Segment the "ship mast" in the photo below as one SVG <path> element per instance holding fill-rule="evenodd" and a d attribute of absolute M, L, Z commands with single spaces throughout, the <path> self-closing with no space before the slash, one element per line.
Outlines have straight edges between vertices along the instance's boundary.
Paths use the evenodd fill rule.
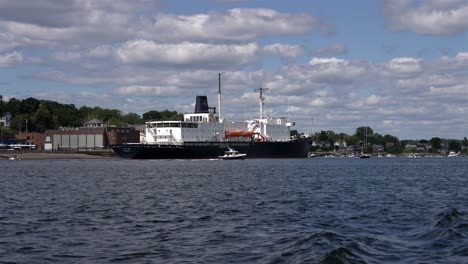
<path fill-rule="evenodd" d="M 263 119 L 264 115 L 264 109 L 263 111 L 264 106 L 264 102 L 263 91 L 265 91 L 269 89 L 267 88 L 263 88 L 262 87 L 254 89 L 254 92 L 259 92 L 259 101 L 260 115 L 260 119 Z"/>
<path fill-rule="evenodd" d="M 219 122 L 222 122 L 221 113 L 221 74 L 223 73 L 218 73 L 218 118 Z"/>

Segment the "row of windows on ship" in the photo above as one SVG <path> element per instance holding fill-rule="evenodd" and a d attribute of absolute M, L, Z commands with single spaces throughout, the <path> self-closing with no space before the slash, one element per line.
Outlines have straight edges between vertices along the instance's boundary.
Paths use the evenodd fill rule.
<path fill-rule="evenodd" d="M 198 128 L 198 124 L 196 123 L 187 123 L 176 122 L 172 123 L 153 123 L 147 124 L 148 129 L 149 128 L 160 127 L 175 127 L 192 128 Z"/>

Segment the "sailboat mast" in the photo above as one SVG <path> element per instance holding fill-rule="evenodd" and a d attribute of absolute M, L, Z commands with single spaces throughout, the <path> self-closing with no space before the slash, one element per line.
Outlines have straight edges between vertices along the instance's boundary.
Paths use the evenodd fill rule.
<path fill-rule="evenodd" d="M 218 118 L 219 122 L 222 122 L 221 113 L 221 74 L 223 73 L 218 73 Z"/>
<path fill-rule="evenodd" d="M 366 124 L 365 133 L 365 143 L 364 141 L 365 145 L 365 151 L 367 154 L 368 148 L 367 150 L 368 146 L 368 128 Z"/>

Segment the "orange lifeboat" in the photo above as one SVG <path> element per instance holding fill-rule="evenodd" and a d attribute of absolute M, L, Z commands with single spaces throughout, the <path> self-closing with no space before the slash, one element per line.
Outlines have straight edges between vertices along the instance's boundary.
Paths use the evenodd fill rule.
<path fill-rule="evenodd" d="M 254 133 L 250 131 L 240 130 L 227 130 L 229 131 L 225 131 L 225 136 L 228 137 L 252 137 Z"/>

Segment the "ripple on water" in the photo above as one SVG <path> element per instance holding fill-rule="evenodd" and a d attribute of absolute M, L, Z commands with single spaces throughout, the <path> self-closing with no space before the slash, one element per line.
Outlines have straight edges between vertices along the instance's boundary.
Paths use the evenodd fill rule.
<path fill-rule="evenodd" d="M 363 161 L 358 159 L 249 160 L 234 163 L 211 161 L 26 161 L 14 164 L 5 162 L 0 183 L 0 263 L 256 263 L 468 263 L 468 176 L 468 162 L 463 159 L 396 159 Z"/>

